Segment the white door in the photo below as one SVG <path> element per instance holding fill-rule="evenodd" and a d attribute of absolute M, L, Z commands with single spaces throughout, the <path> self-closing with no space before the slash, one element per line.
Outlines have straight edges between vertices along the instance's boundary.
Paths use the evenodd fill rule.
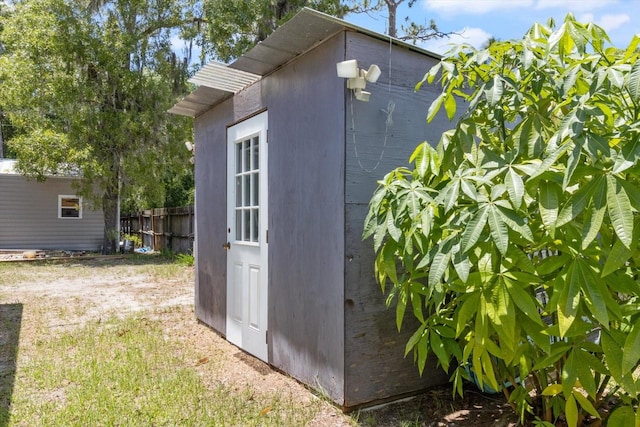
<path fill-rule="evenodd" d="M 228 128 L 227 133 L 227 244 L 227 339 L 244 350 L 267 362 L 267 302 L 268 298 L 267 215 L 267 111 Z"/>

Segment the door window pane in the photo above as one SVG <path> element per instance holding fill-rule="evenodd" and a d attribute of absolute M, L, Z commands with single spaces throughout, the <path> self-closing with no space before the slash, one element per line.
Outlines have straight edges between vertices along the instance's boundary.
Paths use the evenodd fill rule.
<path fill-rule="evenodd" d="M 251 170 L 258 170 L 259 168 L 259 138 L 255 136 L 252 140 L 252 161 Z"/>
<path fill-rule="evenodd" d="M 236 227 L 236 240 L 240 241 L 243 240 L 242 237 L 242 218 L 243 210 L 241 209 L 236 209 L 235 213 L 236 219 L 235 217 Z"/>
<path fill-rule="evenodd" d="M 235 223 L 236 228 L 235 237 L 237 241 L 252 242 L 258 242 L 260 233 L 259 211 L 260 172 L 259 171 L 260 155 L 259 145 L 260 141 L 259 136 L 254 136 L 236 142 L 235 149 L 235 199 L 236 212 Z"/>
<path fill-rule="evenodd" d="M 253 174 L 252 175 L 252 205 L 254 206 L 258 206 L 259 204 L 259 173 L 255 173 Z"/>
<path fill-rule="evenodd" d="M 259 213 L 258 209 L 252 209 L 251 212 L 251 241 L 254 242 L 258 242 L 259 230 Z"/>

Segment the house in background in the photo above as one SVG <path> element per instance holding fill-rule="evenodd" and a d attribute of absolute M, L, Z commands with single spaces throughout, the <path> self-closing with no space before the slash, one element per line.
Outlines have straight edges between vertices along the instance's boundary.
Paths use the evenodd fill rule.
<path fill-rule="evenodd" d="M 17 172 L 15 168 L 15 160 L 0 159 L 0 249 L 82 250 L 98 251 L 102 243 L 104 224 L 104 219 L 101 209 L 93 210 L 87 201 L 75 194 L 72 184 L 79 177 L 61 176 L 50 176 L 44 183 L 29 179 Z"/>
<path fill-rule="evenodd" d="M 212 63 L 203 67 L 191 81 L 200 86 L 169 111 L 195 118 L 196 244 L 195 310 L 198 318 L 245 351 L 310 386 L 320 390 L 345 409 L 404 396 L 447 381 L 446 375 L 432 362 L 420 378 L 412 356 L 404 357 L 404 346 L 416 327 L 410 322 L 398 333 L 393 309 L 387 310 L 384 297 L 374 277 L 374 255 L 372 241 L 362 241 L 363 224 L 377 181 L 393 168 L 406 164 L 415 147 L 423 141 L 437 142 L 442 132 L 451 126 L 443 115 L 426 126 L 427 108 L 440 91 L 426 86 L 416 93 L 414 86 L 440 57 L 424 50 L 306 8 L 229 66 Z M 337 75 L 337 64 L 354 65 L 357 60 L 359 70 L 380 70 L 379 78 L 345 80 Z"/>

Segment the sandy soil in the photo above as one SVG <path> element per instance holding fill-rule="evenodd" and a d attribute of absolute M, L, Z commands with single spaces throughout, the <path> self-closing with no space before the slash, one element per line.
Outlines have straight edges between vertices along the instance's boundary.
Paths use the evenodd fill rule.
<path fill-rule="evenodd" d="M 80 262 L 74 261 L 36 270 L 43 274 L 16 275 L 9 280 L 0 276 L 0 304 L 22 303 L 24 307 L 21 332 L 21 346 L 35 342 L 37 333 L 44 328 L 53 333 L 83 324 L 87 321 L 105 319 L 114 315 L 124 316 L 142 311 L 161 320 L 168 334 L 181 340 L 201 356 L 193 362 L 196 368 L 212 361 L 221 366 L 212 377 L 210 368 L 199 370 L 204 382 L 212 384 L 223 382 L 241 387 L 249 385 L 258 393 L 275 391 L 304 405 L 319 398 L 295 380 L 273 370 L 266 364 L 244 353 L 195 319 L 193 308 L 194 295 L 193 268 L 179 266 L 169 277 L 157 277 L 151 264 L 147 270 L 137 265 L 127 266 L 126 260 L 111 260 L 99 258 Z M 352 426 L 356 425 L 397 426 L 411 425 L 422 426 L 516 426 L 516 419 L 499 398 L 470 391 L 464 400 L 452 400 L 450 387 L 443 387 L 404 402 L 347 415 L 326 401 L 321 402 L 321 409 L 311 426 Z"/>

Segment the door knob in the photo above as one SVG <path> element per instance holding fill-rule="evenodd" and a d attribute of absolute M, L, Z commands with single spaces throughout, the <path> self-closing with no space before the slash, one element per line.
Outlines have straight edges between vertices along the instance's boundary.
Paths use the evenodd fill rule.
<path fill-rule="evenodd" d="M 230 250 L 231 245 L 230 242 L 227 242 L 222 245 L 225 250 Z"/>

